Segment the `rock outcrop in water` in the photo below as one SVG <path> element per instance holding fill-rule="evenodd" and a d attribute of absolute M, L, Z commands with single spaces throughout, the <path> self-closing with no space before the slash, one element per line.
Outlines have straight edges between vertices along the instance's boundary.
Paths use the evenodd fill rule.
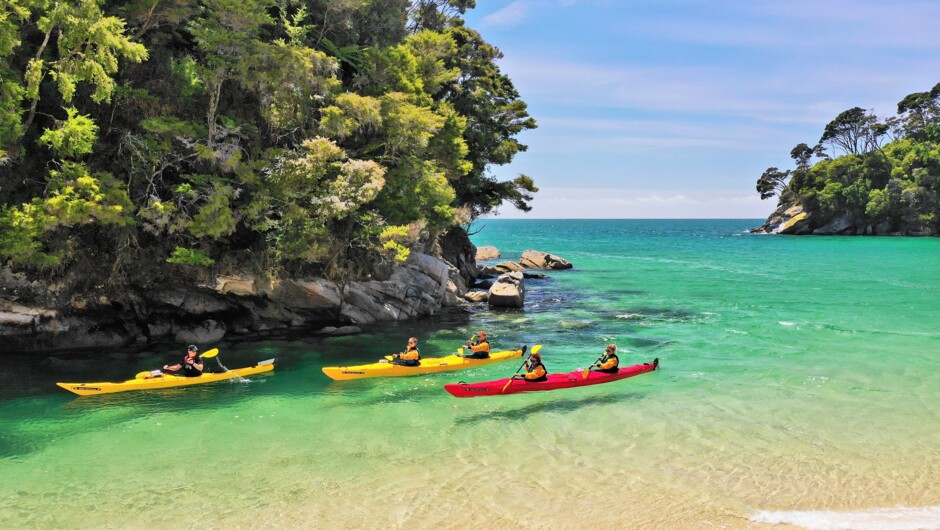
<path fill-rule="evenodd" d="M 519 262 L 523 267 L 530 268 L 552 270 L 563 270 L 573 268 L 572 264 L 565 259 L 549 253 L 535 250 L 525 250 Z"/>
<path fill-rule="evenodd" d="M 849 211 L 834 215 L 823 216 L 819 213 L 807 212 L 802 205 L 781 201 L 780 205 L 768 218 L 762 226 L 751 230 L 752 233 L 802 235 L 893 235 L 926 236 L 935 235 L 932 228 L 919 220 L 908 222 L 898 222 L 883 220 L 879 222 L 863 219 L 856 219 Z"/>
<path fill-rule="evenodd" d="M 93 349 L 142 348 L 151 343 L 165 341 L 212 343 L 224 337 L 274 335 L 295 332 L 341 335 L 359 332 L 362 326 L 381 321 L 403 320 L 436 314 L 443 308 L 466 304 L 467 286 L 478 278 L 474 247 L 463 230 L 453 230 L 437 240 L 436 251 L 441 258 L 414 252 L 405 263 L 389 271 L 385 277 L 342 282 L 319 277 L 283 279 L 269 283 L 246 273 L 220 274 L 195 281 L 189 278 L 160 277 L 148 284 L 116 289 L 103 286 L 81 287 L 81 281 L 50 283 L 4 267 L 0 268 L 0 343 L 2 352 L 49 352 Z"/>
<path fill-rule="evenodd" d="M 497 259 L 501 256 L 500 252 L 496 247 L 490 246 L 477 247 L 475 257 L 476 261 L 484 261 Z"/>
<path fill-rule="evenodd" d="M 523 276 L 521 272 L 509 272 L 498 277 L 496 281 L 489 290 L 488 302 L 491 307 L 497 307 L 520 308 L 524 306 L 525 294 L 525 285 Z"/>
<path fill-rule="evenodd" d="M 212 285 L 163 284 L 136 291 L 119 300 L 106 297 L 74 294 L 64 303 L 56 303 L 56 295 L 39 282 L 29 282 L 25 275 L 3 270 L 3 295 L 0 299 L 0 339 L 8 351 L 53 351 L 66 349 L 113 348 L 144 345 L 151 342 L 169 340 L 186 343 L 211 343 L 228 336 L 327 327 L 325 333 L 348 333 L 352 326 L 433 315 L 443 307 L 459 304 L 467 290 L 457 268 L 432 256 L 414 253 L 403 266 L 396 268 L 388 279 L 339 283 L 320 278 L 288 280 L 265 284 L 250 276 L 218 276 Z M 18 303 L 19 299 L 33 300 L 33 303 Z"/>

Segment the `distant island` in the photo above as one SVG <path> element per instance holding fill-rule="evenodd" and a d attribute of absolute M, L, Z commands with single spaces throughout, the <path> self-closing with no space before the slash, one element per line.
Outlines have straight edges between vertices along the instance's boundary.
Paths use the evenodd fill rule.
<path fill-rule="evenodd" d="M 844 111 L 828 124 L 818 142 L 812 146 L 800 142 L 790 153 L 796 168 L 782 171 L 775 167 L 768 168 L 757 181 L 757 190 L 765 200 L 779 194 L 778 206 L 762 226 L 753 230 L 759 233 L 837 235 L 903 235 L 928 236 L 940 234 L 940 83 L 929 91 L 910 94 L 898 102 L 897 115 L 880 121 L 872 112 L 857 107 Z"/>

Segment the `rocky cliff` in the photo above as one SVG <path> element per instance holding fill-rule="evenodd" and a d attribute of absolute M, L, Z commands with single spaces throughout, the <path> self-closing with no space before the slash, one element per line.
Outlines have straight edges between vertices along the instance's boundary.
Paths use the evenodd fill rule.
<path fill-rule="evenodd" d="M 0 352 L 51 352 L 84 349 L 142 347 L 149 343 L 172 340 L 184 343 L 210 343 L 226 337 L 282 333 L 294 330 L 315 333 L 341 334 L 358 332 L 358 326 L 381 321 L 403 320 L 435 314 L 445 307 L 463 304 L 468 282 L 476 277 L 475 250 L 462 230 L 454 230 L 440 240 L 438 251 L 441 258 L 414 252 L 405 263 L 394 268 L 386 278 L 341 282 L 320 278 L 300 278 L 266 282 L 247 274 L 218 275 L 201 282 L 165 279 L 143 286 L 126 287 L 118 291 L 104 288 L 77 291 L 60 284 L 32 279 L 24 273 L 0 267 Z"/>
<path fill-rule="evenodd" d="M 768 218 L 762 226 L 750 231 L 753 233 L 802 235 L 892 235 L 923 236 L 936 235 L 931 227 L 919 218 L 877 219 L 856 216 L 849 212 L 824 214 L 820 212 L 808 211 L 798 202 L 781 199 L 776 210 Z"/>

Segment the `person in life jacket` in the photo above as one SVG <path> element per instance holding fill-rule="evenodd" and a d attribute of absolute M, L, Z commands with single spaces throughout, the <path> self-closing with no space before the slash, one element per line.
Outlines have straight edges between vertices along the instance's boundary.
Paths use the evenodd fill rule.
<path fill-rule="evenodd" d="M 420 366 L 420 353 L 417 344 L 418 340 L 415 336 L 408 339 L 406 351 L 397 353 L 392 355 L 391 363 L 403 366 Z"/>
<path fill-rule="evenodd" d="M 489 358 L 490 350 L 490 346 L 487 339 L 487 335 L 485 331 L 479 331 L 477 337 L 468 341 L 467 346 L 471 351 L 472 353 L 463 355 L 465 358 L 482 359 Z"/>
<path fill-rule="evenodd" d="M 188 377 L 197 377 L 202 375 L 204 368 L 204 364 L 199 356 L 197 347 L 189 344 L 186 355 L 181 362 L 174 365 L 164 365 L 162 369 L 176 372 L 182 368 L 182 375 Z"/>
<path fill-rule="evenodd" d="M 521 378 L 528 382 L 539 382 L 547 380 L 547 370 L 542 362 L 541 355 L 538 353 L 532 353 L 529 358 L 524 364 L 526 371 L 525 375 L 514 375 L 513 378 Z"/>
<path fill-rule="evenodd" d="M 605 352 L 599 360 L 588 369 L 592 369 L 597 368 L 597 371 L 613 374 L 618 372 L 619 368 L 619 358 L 616 352 L 617 347 L 613 344 L 608 344 L 606 348 Z"/>

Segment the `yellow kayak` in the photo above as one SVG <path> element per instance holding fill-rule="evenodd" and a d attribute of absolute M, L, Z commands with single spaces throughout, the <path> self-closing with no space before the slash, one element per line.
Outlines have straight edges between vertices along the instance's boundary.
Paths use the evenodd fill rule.
<path fill-rule="evenodd" d="M 197 377 L 189 377 L 164 374 L 150 378 L 134 379 L 122 382 L 67 383 L 60 382 L 56 384 L 60 387 L 81 396 L 87 396 L 128 391 L 137 390 L 149 390 L 210 383 L 226 380 L 272 371 L 274 367 L 274 359 L 258 362 L 255 366 L 230 370 L 223 373 L 205 373 Z"/>
<path fill-rule="evenodd" d="M 419 366 L 412 367 L 380 362 L 369 364 L 353 366 L 325 367 L 321 369 L 327 376 L 335 380 L 344 380 L 379 377 L 397 377 L 440 372 L 470 368 L 521 357 L 527 349 L 524 345 L 522 349 L 502 351 L 491 353 L 488 359 L 474 359 L 462 357 L 454 354 L 439 358 L 422 358 Z"/>

